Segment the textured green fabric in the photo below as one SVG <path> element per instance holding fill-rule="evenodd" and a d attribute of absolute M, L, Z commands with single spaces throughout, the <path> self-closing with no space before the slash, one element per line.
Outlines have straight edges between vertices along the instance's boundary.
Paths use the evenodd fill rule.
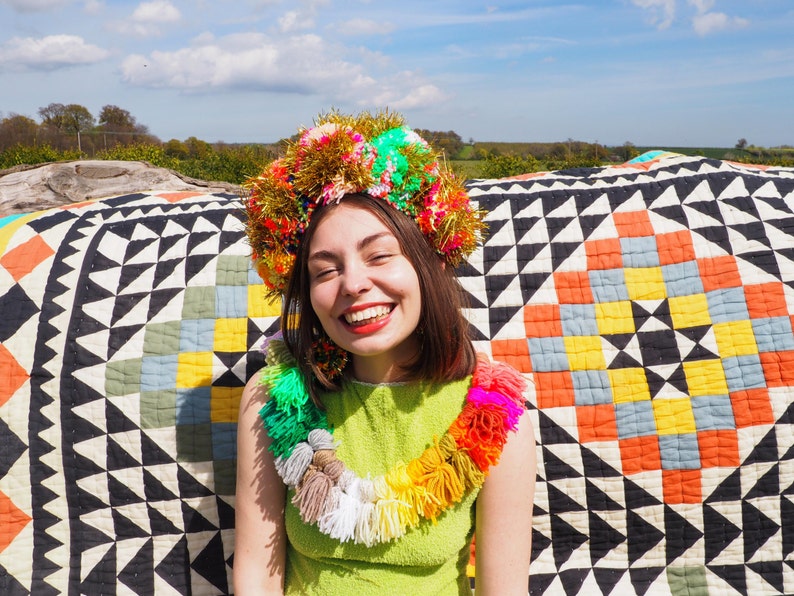
<path fill-rule="evenodd" d="M 353 594 L 357 596 L 397 594 L 471 594 L 465 572 L 474 522 L 475 490 L 441 516 L 436 525 L 426 519 L 399 540 L 370 547 L 333 540 L 301 521 L 297 510 L 289 501 L 293 494 L 290 490 L 286 513 L 286 525 L 289 541 L 286 580 L 286 594 Z M 441 386 L 422 383 L 374 385 L 351 382 L 339 393 L 326 396 L 324 401 L 335 439 L 341 442 L 337 456 L 361 477 L 381 475 L 401 460 L 406 462 L 420 455 L 436 436 L 440 438 L 462 409 L 470 383 L 469 379 Z"/>

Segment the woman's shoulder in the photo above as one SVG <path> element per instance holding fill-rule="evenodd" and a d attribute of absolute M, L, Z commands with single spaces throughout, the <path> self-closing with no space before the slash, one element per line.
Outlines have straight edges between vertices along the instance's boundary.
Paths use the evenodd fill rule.
<path fill-rule="evenodd" d="M 262 381 L 262 377 L 265 369 L 261 368 L 248 379 L 243 389 L 241 400 L 241 406 L 246 404 L 257 403 L 263 404 L 267 402 L 269 397 L 269 393 L 266 385 Z"/>

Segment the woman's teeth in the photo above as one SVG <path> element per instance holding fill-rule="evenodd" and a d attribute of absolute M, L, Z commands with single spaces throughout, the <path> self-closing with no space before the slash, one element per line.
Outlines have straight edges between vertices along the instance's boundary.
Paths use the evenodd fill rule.
<path fill-rule="evenodd" d="M 353 325 L 358 325 L 373 322 L 387 316 L 391 311 L 391 307 L 387 306 L 376 306 L 359 311 L 345 314 L 344 317 L 347 323 Z"/>

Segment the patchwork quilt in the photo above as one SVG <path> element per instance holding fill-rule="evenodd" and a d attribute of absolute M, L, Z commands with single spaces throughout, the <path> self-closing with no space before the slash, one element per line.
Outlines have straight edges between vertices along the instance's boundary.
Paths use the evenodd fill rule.
<path fill-rule="evenodd" d="M 794 170 L 758 168 L 701 158 L 666 156 L 660 159 L 615 167 L 562 171 L 502 180 L 471 180 L 469 192 L 488 212 L 488 241 L 459 272 L 472 304 L 467 313 L 478 349 L 518 367 L 531 383 L 529 405 L 537 433 L 539 462 L 530 587 L 531 594 L 794 594 Z M 278 327 L 279 304 L 265 302 L 263 286 L 249 264 L 241 204 L 235 195 L 150 191 L 0 219 L 0 594 L 229 594 L 232 586 L 236 415 L 244 382 L 263 364 L 258 344 Z"/>

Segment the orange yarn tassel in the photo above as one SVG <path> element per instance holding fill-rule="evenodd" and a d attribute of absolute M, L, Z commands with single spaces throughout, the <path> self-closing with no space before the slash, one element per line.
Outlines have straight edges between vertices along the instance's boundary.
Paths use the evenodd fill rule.
<path fill-rule="evenodd" d="M 450 504 L 458 501 L 463 497 L 464 487 L 454 468 L 444 458 L 442 453 L 437 444 L 426 449 L 420 457 L 408 464 L 407 471 L 415 483 L 425 487 L 428 493 L 434 497 L 432 502 L 425 502 L 425 516 L 435 521 L 438 514 Z"/>

